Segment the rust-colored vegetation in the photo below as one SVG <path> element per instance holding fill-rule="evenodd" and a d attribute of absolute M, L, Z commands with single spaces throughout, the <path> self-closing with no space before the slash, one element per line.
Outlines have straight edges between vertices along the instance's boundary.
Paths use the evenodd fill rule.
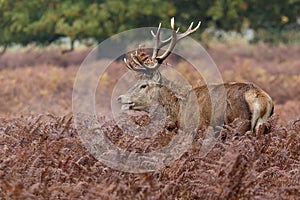
<path fill-rule="evenodd" d="M 249 81 L 254 82 L 269 93 L 275 102 L 275 113 L 258 133 L 245 132 L 243 128 L 247 122 L 236 120 L 229 126 L 221 130 L 220 135 L 213 147 L 206 155 L 200 156 L 200 149 L 203 142 L 204 131 L 198 130 L 189 149 L 177 160 L 155 172 L 138 174 L 121 172 L 110 168 L 94 158 L 84 147 L 74 126 L 72 115 L 72 86 L 80 63 L 88 51 L 84 50 L 58 56 L 56 50 L 39 51 L 9 52 L 0 57 L 0 79 L 1 83 L 0 102 L 0 199 L 7 199 L 177 199 L 297 199 L 300 195 L 300 89 L 300 48 L 296 46 L 284 46 L 272 47 L 261 44 L 253 46 L 243 45 L 230 46 L 222 44 L 213 44 L 208 50 L 223 75 L 224 81 Z M 100 117 L 99 121 L 105 134 L 115 145 L 130 151 L 147 152 L 166 146 L 176 131 L 163 130 L 154 137 L 149 137 L 144 140 L 122 133 L 115 121 L 107 117 Z M 117 60 L 101 79 L 107 91 L 111 91 L 116 81 L 113 77 L 127 71 L 122 63 Z M 142 127 L 149 123 L 149 117 L 131 113 L 127 118 Z M 185 68 L 187 64 L 179 60 L 178 70 L 184 70 L 188 80 L 193 81 L 196 77 Z M 111 105 L 109 97 L 96 101 L 101 109 Z M 102 88 L 99 87 L 96 99 L 101 97 Z M 98 109 L 97 112 L 106 115 L 107 110 Z"/>

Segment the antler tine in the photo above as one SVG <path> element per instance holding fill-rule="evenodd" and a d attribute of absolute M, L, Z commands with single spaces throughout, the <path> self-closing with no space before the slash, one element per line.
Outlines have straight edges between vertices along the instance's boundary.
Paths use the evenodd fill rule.
<path fill-rule="evenodd" d="M 177 41 L 178 41 L 193 33 L 200 27 L 201 23 L 201 21 L 199 21 L 197 25 L 194 29 L 192 29 L 193 25 L 193 22 L 192 22 L 186 32 L 182 33 L 177 35 Z"/>
<path fill-rule="evenodd" d="M 129 70 L 133 70 L 133 69 L 129 63 L 128 62 L 126 58 L 123 59 L 123 60 L 126 65 L 126 66 Z"/>
<path fill-rule="evenodd" d="M 140 59 L 137 53 L 138 53 L 136 50 L 135 55 L 132 52 L 130 55 L 131 60 L 133 61 L 136 66 L 132 65 L 126 58 L 123 59 L 125 64 L 126 64 L 126 67 L 130 70 L 145 74 L 152 74 L 157 70 L 159 66 L 158 62 L 157 62 L 153 65 L 148 65 L 144 63 Z"/>
<path fill-rule="evenodd" d="M 175 17 L 171 18 L 171 22 L 172 36 L 167 40 L 171 40 L 171 41 L 168 48 L 161 56 L 157 57 L 158 62 L 161 63 L 162 63 L 163 60 L 167 58 L 175 46 L 177 38 L 177 31 L 174 30 L 174 18 Z M 179 30 L 178 28 L 177 30 Z"/>
<path fill-rule="evenodd" d="M 153 44 L 154 42 L 153 53 L 152 58 L 155 58 L 156 57 L 159 50 L 160 42 L 161 44 L 160 38 L 161 24 L 160 22 L 157 30 L 155 35 L 154 33 L 151 29 L 151 33 L 153 37 Z"/>
<path fill-rule="evenodd" d="M 128 61 L 125 57 L 124 60 L 123 58 L 124 62 L 129 70 L 130 70 L 142 73 L 147 73 L 147 70 L 145 69 L 133 67 Z"/>
<path fill-rule="evenodd" d="M 131 58 L 135 64 L 139 66 L 141 69 L 145 68 L 145 70 L 150 70 L 153 69 L 144 64 L 142 64 L 142 61 L 138 58 L 140 57 L 135 58 L 133 54 L 131 54 Z"/>
<path fill-rule="evenodd" d="M 169 43 L 172 38 L 172 36 L 170 36 L 170 37 L 160 42 L 162 43 L 160 44 L 159 49 L 163 47 Z M 178 27 L 176 31 L 176 33 L 178 33 L 180 29 L 180 27 Z"/>

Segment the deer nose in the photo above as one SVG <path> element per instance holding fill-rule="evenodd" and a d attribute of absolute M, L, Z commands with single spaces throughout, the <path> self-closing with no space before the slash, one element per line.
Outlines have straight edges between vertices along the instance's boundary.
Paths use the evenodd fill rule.
<path fill-rule="evenodd" d="M 115 99 L 119 102 L 117 103 L 122 103 L 122 101 L 123 95 L 119 95 L 121 96 L 117 97 L 117 99 Z"/>

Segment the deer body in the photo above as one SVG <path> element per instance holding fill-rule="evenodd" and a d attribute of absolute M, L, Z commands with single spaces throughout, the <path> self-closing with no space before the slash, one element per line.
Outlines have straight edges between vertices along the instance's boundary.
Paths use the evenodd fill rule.
<path fill-rule="evenodd" d="M 229 124 L 237 118 L 251 121 L 251 127 L 248 129 L 252 131 L 258 128 L 263 123 L 273 114 L 273 104 L 271 99 L 267 93 L 252 83 L 227 83 L 223 84 L 197 87 L 189 91 L 183 99 L 178 97 L 172 89 L 164 85 L 150 83 L 153 81 L 148 81 L 148 85 L 144 88 L 146 81 L 141 81 L 136 84 L 133 90 L 129 90 L 126 94 L 120 96 L 118 100 L 123 104 L 133 104 L 128 109 L 149 111 L 150 107 L 154 105 L 162 106 L 165 110 L 166 114 L 170 117 L 173 126 L 180 126 L 181 110 L 186 104 L 191 95 L 196 95 L 200 117 L 199 118 L 199 128 L 206 128 L 209 126 L 220 126 L 224 124 Z M 196 106 L 189 108 L 185 107 L 185 109 L 195 109 Z M 225 96 L 223 100 L 223 92 Z M 210 100 L 214 97 L 214 101 Z M 213 101 L 215 105 L 211 105 Z"/>
<path fill-rule="evenodd" d="M 267 121 L 268 117 L 272 115 L 273 111 L 273 104 L 271 99 L 268 94 L 261 89 L 255 85 L 251 83 L 239 83 L 233 82 L 218 85 L 204 86 L 193 89 L 198 99 L 199 111 L 201 117 L 199 123 L 200 127 L 206 127 L 209 125 L 215 126 L 219 126 L 225 124 L 229 124 L 235 120 L 236 118 L 240 118 L 244 120 L 251 120 L 251 125 L 250 130 L 252 131 L 257 128 L 263 123 Z M 222 99 L 223 95 L 221 94 L 224 92 L 224 96 L 226 100 Z M 210 97 L 215 98 L 213 102 Z M 209 94 L 208 86 L 211 89 Z M 215 101 L 214 105 L 211 104 Z"/>
<path fill-rule="evenodd" d="M 152 33 L 154 40 L 154 47 L 152 58 L 141 49 L 137 50 L 135 54 L 131 54 L 131 60 L 124 59 L 126 65 L 129 69 L 142 74 L 141 79 L 126 93 L 118 97 L 118 101 L 123 105 L 121 109 L 125 110 L 129 109 L 136 110 L 141 110 L 149 112 L 152 106 L 159 106 L 163 107 L 166 113 L 170 118 L 173 126 L 180 126 L 180 121 L 182 113 L 182 109 L 187 109 L 193 111 L 197 107 L 199 110 L 199 128 L 205 128 L 209 126 L 219 126 L 233 122 L 237 118 L 251 121 L 250 130 L 258 129 L 261 124 L 267 121 L 268 117 L 272 115 L 274 106 L 271 97 L 265 92 L 257 86 L 251 83 L 238 83 L 234 82 L 215 85 L 205 85 L 189 90 L 186 94 L 184 98 L 179 98 L 174 89 L 168 86 L 169 81 L 161 75 L 158 69 L 162 63 L 170 54 L 177 41 L 196 31 L 200 27 L 200 22 L 196 28 L 192 29 L 193 23 L 185 33 L 179 34 L 174 29 L 174 20 L 172 17 L 171 26 L 173 31 L 172 35 L 169 39 L 162 41 L 159 39 L 160 29 L 160 24 L 156 34 Z M 158 52 L 162 46 L 167 45 L 165 44 L 170 43 L 168 49 L 159 57 Z M 198 106 L 194 106 L 188 103 L 194 94 L 195 99 Z"/>

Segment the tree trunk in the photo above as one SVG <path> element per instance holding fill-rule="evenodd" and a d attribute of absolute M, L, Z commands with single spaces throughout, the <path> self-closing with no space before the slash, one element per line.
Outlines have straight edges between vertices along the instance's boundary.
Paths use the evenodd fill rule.
<path fill-rule="evenodd" d="M 68 53 L 73 51 L 74 49 L 74 42 L 76 41 L 72 40 L 71 41 L 71 45 L 70 49 L 68 49 L 62 50 L 62 54 Z"/>
<path fill-rule="evenodd" d="M 2 56 L 6 51 L 8 46 L 9 45 L 5 44 L 1 52 L 0 51 L 0 56 Z"/>

